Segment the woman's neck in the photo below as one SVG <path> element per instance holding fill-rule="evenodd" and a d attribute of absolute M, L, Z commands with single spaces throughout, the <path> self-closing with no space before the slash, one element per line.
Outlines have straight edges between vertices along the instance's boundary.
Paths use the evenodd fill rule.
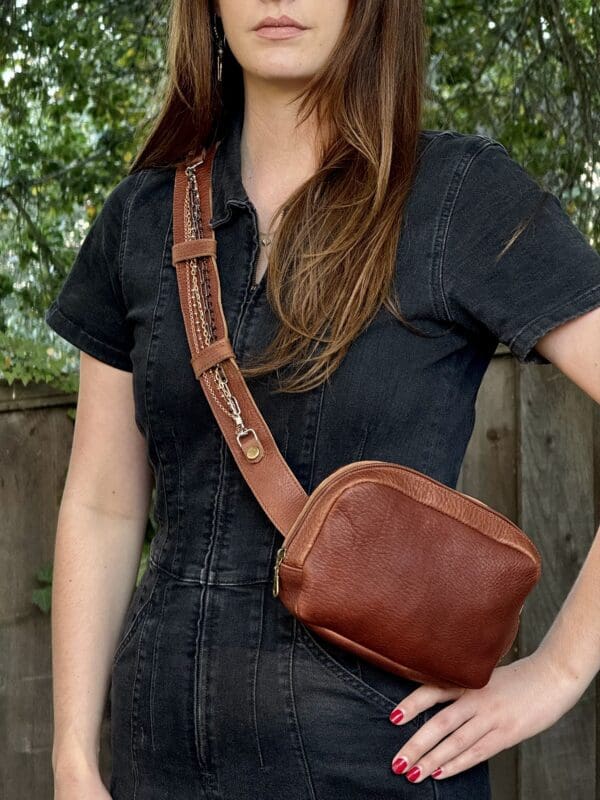
<path fill-rule="evenodd" d="M 241 142 L 241 157 L 242 181 L 249 194 L 260 195 L 263 205 L 275 207 L 285 200 L 293 191 L 313 174 L 317 167 L 317 132 L 313 117 L 296 128 L 297 104 L 285 104 L 290 101 L 288 95 L 275 94 L 271 91 L 246 94 Z"/>

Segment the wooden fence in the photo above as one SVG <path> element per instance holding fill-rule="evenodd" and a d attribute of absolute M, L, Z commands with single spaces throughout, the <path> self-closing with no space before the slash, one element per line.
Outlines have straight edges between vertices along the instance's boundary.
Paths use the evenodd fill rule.
<path fill-rule="evenodd" d="M 600 408 L 552 365 L 522 365 L 501 345 L 486 372 L 477 400 L 477 419 L 457 487 L 485 501 L 521 525 L 539 547 L 543 560 L 543 578 L 528 598 L 515 648 L 503 663 L 534 650 L 555 617 L 582 564 L 600 520 Z M 77 397 L 59 394 L 44 386 L 12 386 L 0 382 L 0 545 L 3 577 L 0 586 L 0 796 L 6 800 L 53 799 L 51 760 L 52 730 L 50 620 L 31 600 L 37 570 L 52 559 L 57 516 L 71 446 L 72 421 L 67 412 Z M 576 706 L 551 728 L 490 759 L 494 800 L 600 800 L 598 677 L 588 688 Z M 105 717 L 102 734 L 101 769 L 107 782 L 110 765 L 108 721 Z"/>

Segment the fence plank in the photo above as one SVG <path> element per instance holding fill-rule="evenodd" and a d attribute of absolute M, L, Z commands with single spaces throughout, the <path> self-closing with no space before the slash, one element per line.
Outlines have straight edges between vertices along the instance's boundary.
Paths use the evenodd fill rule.
<path fill-rule="evenodd" d="M 52 560 L 57 512 L 65 477 L 72 427 L 64 408 L 40 409 L 0 413 L 1 456 L 0 461 L 0 536 L 3 579 L 0 583 L 0 672 L 2 689 L 0 693 L 0 747 L 2 754 L 2 775 L 0 779 L 0 796 L 8 798 L 36 797 L 52 798 L 51 747 L 52 737 L 51 694 L 51 658 L 49 617 L 32 602 L 32 591 L 40 587 L 34 574 Z"/>
<path fill-rule="evenodd" d="M 585 558 L 595 531 L 593 467 L 593 401 L 555 367 L 547 365 L 538 369 L 520 365 L 519 380 L 521 445 L 520 450 L 520 487 L 521 525 L 538 546 L 543 560 L 541 581 L 526 601 L 521 629 L 520 644 L 524 654 L 534 651 L 554 619 Z M 520 797 L 524 800 L 541 797 L 552 800 L 593 798 L 595 793 L 596 709 L 595 682 L 593 682 L 575 707 L 553 726 L 522 743 L 520 747 Z"/>

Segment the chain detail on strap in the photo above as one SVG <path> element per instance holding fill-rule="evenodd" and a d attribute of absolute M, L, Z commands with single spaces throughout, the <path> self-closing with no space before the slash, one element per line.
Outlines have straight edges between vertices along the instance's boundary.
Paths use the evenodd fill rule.
<path fill-rule="evenodd" d="M 194 324 L 193 330 L 194 344 L 197 352 L 216 340 L 216 332 L 210 284 L 208 277 L 206 259 L 212 256 L 203 256 L 190 259 L 188 289 Z M 244 451 L 240 441 L 242 436 L 253 435 L 258 445 L 258 438 L 253 428 L 247 428 L 243 420 L 238 400 L 231 392 L 226 375 L 220 364 L 203 371 L 201 376 L 221 410 L 234 420 L 236 427 L 236 439 Z M 196 170 L 204 162 L 204 158 L 186 167 L 187 187 L 185 202 L 185 228 L 186 240 L 203 238 L 204 233 L 202 223 L 200 201 Z M 252 445 L 244 450 L 249 460 L 253 460 L 262 454 L 262 448 Z M 221 397 L 225 402 L 225 408 L 214 391 L 213 384 L 217 387 Z"/>

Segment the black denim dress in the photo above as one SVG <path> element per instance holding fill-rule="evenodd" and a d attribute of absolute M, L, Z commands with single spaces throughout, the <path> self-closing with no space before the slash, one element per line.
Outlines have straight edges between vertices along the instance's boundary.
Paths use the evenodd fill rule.
<path fill-rule="evenodd" d="M 271 593 L 273 561 L 281 539 L 241 477 L 193 373 L 171 260 L 173 168 L 151 168 L 126 177 L 110 192 L 45 320 L 56 332 L 82 350 L 115 367 L 132 372 L 136 422 L 145 439 L 156 482 L 157 533 L 152 543 L 150 565 L 130 602 L 113 661 L 110 695 L 113 769 L 110 788 L 113 800 L 400 800 L 486 800 L 491 796 L 487 760 L 450 778 L 412 784 L 389 768 L 394 755 L 442 703 L 399 728 L 387 720 L 392 707 L 419 684 L 391 675 L 321 639 L 300 624 Z M 454 487 L 472 429 L 476 392 L 498 342 L 504 342 L 520 362 L 547 363 L 533 348 L 538 338 L 555 326 L 600 305 L 600 257 L 552 195 L 522 237 L 497 264 L 495 258 L 519 221 L 534 209 L 542 191 L 536 181 L 492 138 L 449 130 L 423 130 L 419 165 L 397 250 L 397 285 L 403 314 L 429 336 L 417 336 L 383 308 L 355 342 L 328 384 L 298 395 L 274 394 L 268 377 L 248 382 L 280 449 L 307 493 L 340 465 L 359 459 L 381 459 L 406 464 Z M 216 232 L 223 303 L 233 347 L 240 362 L 266 343 L 277 324 L 262 283 L 251 286 L 258 249 L 257 216 L 240 179 L 240 115 L 217 152 L 213 175 L 213 226 Z"/>

